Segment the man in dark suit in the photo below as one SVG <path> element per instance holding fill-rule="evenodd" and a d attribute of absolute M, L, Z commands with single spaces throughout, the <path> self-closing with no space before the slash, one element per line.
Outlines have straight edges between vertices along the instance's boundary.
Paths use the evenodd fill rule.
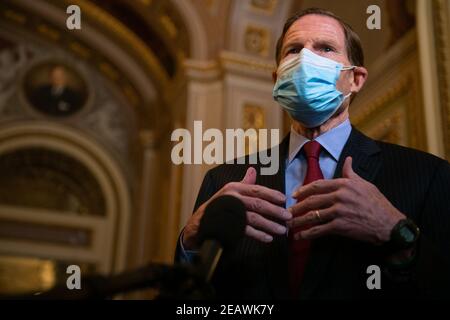
<path fill-rule="evenodd" d="M 72 89 L 67 84 L 67 76 L 65 67 L 58 65 L 52 67 L 49 73 L 49 83 L 41 86 L 35 89 L 31 96 L 33 105 L 40 111 L 52 116 L 67 116 L 75 113 L 81 109 L 84 100 L 81 93 Z"/>
<path fill-rule="evenodd" d="M 226 194 L 233 195 L 242 200 L 247 209 L 246 236 L 235 251 L 223 260 L 216 273 L 213 283 L 219 297 L 254 298 L 325 298 L 449 297 L 450 278 L 450 166 L 448 162 L 426 153 L 370 139 L 351 126 L 348 117 L 348 110 L 352 96 L 362 88 L 367 77 L 361 45 L 358 37 L 346 23 L 332 13 L 318 9 L 309 9 L 295 15 L 287 21 L 277 47 L 278 70 L 274 75 L 275 84 L 274 97 L 289 113 L 293 121 L 290 134 L 273 152 L 279 152 L 281 165 L 277 174 L 272 176 L 257 175 L 262 165 L 226 164 L 210 170 L 206 175 L 200 190 L 193 214 L 180 236 L 176 257 L 187 261 L 198 248 L 197 230 L 206 206 L 215 197 Z"/>

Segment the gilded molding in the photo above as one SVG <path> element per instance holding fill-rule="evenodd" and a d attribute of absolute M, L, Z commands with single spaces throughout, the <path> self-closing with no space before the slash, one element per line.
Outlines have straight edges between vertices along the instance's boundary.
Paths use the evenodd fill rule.
<path fill-rule="evenodd" d="M 406 117 L 402 122 L 406 124 L 408 133 L 408 146 L 424 150 L 426 149 L 426 143 L 425 134 L 422 123 L 423 116 L 422 115 L 420 99 L 416 98 L 419 90 L 417 81 L 412 74 L 407 74 L 396 81 L 394 85 L 382 95 L 362 110 L 351 116 L 352 122 L 355 126 L 363 128 L 371 120 L 382 114 L 394 101 L 400 97 L 405 96 L 407 101 L 406 106 L 407 110 Z M 397 115 L 398 119 L 394 122 L 391 118 L 387 118 L 386 122 L 376 126 L 378 129 L 373 132 L 375 138 L 381 137 L 381 133 L 388 129 L 392 131 L 392 127 L 393 123 L 399 123 L 401 119 L 401 115 Z M 390 135 L 391 139 L 396 136 Z"/>
<path fill-rule="evenodd" d="M 442 0 L 433 0 L 432 5 L 433 17 L 435 33 L 435 39 L 436 59 L 438 74 L 439 91 L 441 106 L 442 124 L 444 144 L 446 158 L 450 160 L 450 92 L 449 94 L 450 86 L 450 31 L 449 33 L 450 16 L 448 16 L 449 9 L 447 4 Z"/>
<path fill-rule="evenodd" d="M 48 38 L 53 41 L 58 41 L 61 37 L 61 33 L 57 30 L 54 28 L 53 28 L 46 24 L 41 24 L 37 26 L 37 31 L 42 35 L 47 38 Z"/>
<path fill-rule="evenodd" d="M 259 130 L 257 129 L 262 129 L 266 127 L 266 122 L 264 108 L 260 106 L 250 103 L 246 103 L 243 107 L 243 128 L 246 129 L 253 128 Z"/>
<path fill-rule="evenodd" d="M 375 127 L 370 130 L 370 136 L 375 139 L 380 140 L 391 143 L 401 144 L 400 123 L 401 125 L 401 114 L 398 109 L 393 115 L 384 119 L 381 123 L 378 123 Z"/>
<path fill-rule="evenodd" d="M 3 13 L 4 17 L 15 22 L 24 25 L 27 20 L 26 16 L 13 10 L 5 10 Z"/>
<path fill-rule="evenodd" d="M 378 111 L 391 102 L 400 95 L 408 90 L 408 86 L 411 82 L 412 79 L 408 76 L 406 76 L 397 81 L 395 86 L 391 87 L 387 92 L 373 102 L 367 105 L 363 110 L 352 116 L 352 122 L 357 126 L 364 124 L 366 120 L 372 118 Z"/>
<path fill-rule="evenodd" d="M 248 55 L 240 54 L 232 52 L 223 51 L 220 56 L 220 64 L 223 70 L 231 73 L 238 74 L 244 74 L 244 75 L 271 81 L 272 77 L 271 78 L 272 72 L 276 69 L 276 65 L 270 60 L 263 59 L 250 57 Z"/>
<path fill-rule="evenodd" d="M 148 47 L 138 37 L 119 21 L 112 16 L 88 1 L 84 0 L 63 0 L 67 5 L 76 4 L 82 9 L 83 14 L 91 18 L 91 20 L 96 22 L 124 43 L 126 48 L 133 48 L 134 53 L 138 56 L 152 74 L 163 87 L 168 84 L 168 78 L 156 58 Z"/>
<path fill-rule="evenodd" d="M 84 59 L 89 59 L 92 55 L 92 50 L 89 49 L 79 42 L 75 41 L 74 41 L 70 43 L 69 44 L 69 48 L 75 53 Z"/>

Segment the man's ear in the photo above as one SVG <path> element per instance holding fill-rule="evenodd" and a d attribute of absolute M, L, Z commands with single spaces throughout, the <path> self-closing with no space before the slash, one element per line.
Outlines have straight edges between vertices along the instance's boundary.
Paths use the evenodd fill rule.
<path fill-rule="evenodd" d="M 351 89 L 352 92 L 355 93 L 359 92 L 362 88 L 367 79 L 368 75 L 368 72 L 366 68 L 362 67 L 355 67 L 353 74 L 354 74 L 354 80 Z"/>
<path fill-rule="evenodd" d="M 272 73 L 272 78 L 274 83 L 276 83 L 277 79 L 277 73 L 278 72 L 274 71 Z"/>

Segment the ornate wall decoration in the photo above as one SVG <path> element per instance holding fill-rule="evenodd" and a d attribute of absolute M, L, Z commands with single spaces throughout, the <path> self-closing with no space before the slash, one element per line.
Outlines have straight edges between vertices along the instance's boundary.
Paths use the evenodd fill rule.
<path fill-rule="evenodd" d="M 251 0 L 250 5 L 252 10 L 260 11 L 268 14 L 272 14 L 277 5 L 278 0 Z"/>
<path fill-rule="evenodd" d="M 380 121 L 379 121 L 370 128 L 365 132 L 369 135 L 374 139 L 390 143 L 397 144 L 407 144 L 407 140 L 404 133 L 404 122 L 402 122 L 403 110 L 399 109 L 400 110 L 396 110 L 391 114 L 387 115 Z"/>
<path fill-rule="evenodd" d="M 72 32 L 65 32 L 65 25 L 60 25 L 56 22 L 38 18 L 42 13 L 29 13 L 27 7 L 28 3 L 22 0 L 14 2 L 7 0 L 0 3 L 0 15 L 6 18 L 0 20 L 2 31 L 10 30 L 11 36 L 20 38 L 25 34 L 33 34 L 32 39 L 38 42 L 43 39 L 54 47 L 74 54 L 78 59 L 83 61 L 91 67 L 98 70 L 115 84 L 119 90 L 127 97 L 132 97 L 128 101 L 139 115 L 143 125 L 150 127 L 157 125 L 148 117 L 156 111 L 146 110 L 156 106 L 148 102 L 155 99 L 154 86 L 159 85 L 161 90 L 168 81 L 162 66 L 151 54 L 146 46 L 135 41 L 136 36 L 119 23 L 115 19 L 92 4 L 81 1 L 75 4 L 83 4 L 87 6 L 82 8 L 84 20 L 95 28 L 106 33 L 96 36 L 98 40 L 95 44 L 87 36 L 92 32 L 87 30 L 82 33 Z M 119 45 L 123 53 L 135 57 L 132 64 L 128 63 L 126 69 L 121 63 L 125 61 L 124 56 L 118 61 L 117 50 L 107 51 L 103 50 L 105 46 L 111 49 L 111 45 Z M 47 1 L 55 5 L 54 10 L 61 10 L 61 15 L 66 16 L 65 9 L 65 1 Z M 162 48 L 158 46 L 158 53 L 167 56 Z M 171 64 L 168 66 L 175 73 L 175 65 Z M 150 43 L 158 45 L 157 40 Z M 114 40 L 117 44 L 111 44 Z M 116 37 L 111 39 L 106 37 Z"/>
<path fill-rule="evenodd" d="M 14 43 L 8 48 L 0 51 L 0 124 L 23 119 L 53 119 L 66 122 L 85 131 L 90 132 L 113 152 L 123 164 L 129 162 L 131 118 L 125 110 L 129 108 L 121 103 L 121 99 L 107 86 L 102 78 L 85 64 L 66 53 L 55 48 L 46 51 L 43 46 L 38 46 L 32 43 Z M 70 94 L 68 97 L 70 101 L 65 102 L 65 96 L 56 95 L 54 99 L 51 94 L 51 89 L 47 83 L 52 66 L 63 66 L 72 79 L 66 79 L 74 88 L 74 92 L 81 96 L 73 101 Z M 69 102 L 78 103 L 73 109 Z M 40 92 L 41 89 L 48 89 L 47 92 Z M 0 32 L 0 42 L 2 37 Z M 40 94 L 36 98 L 36 93 Z M 121 117 L 116 116 L 121 113 Z"/>
<path fill-rule="evenodd" d="M 258 129 L 266 129 L 265 112 L 265 108 L 251 103 L 246 103 L 243 107 L 243 130 L 251 129 L 255 129 L 255 135 L 250 135 L 248 142 L 246 139 L 245 150 L 245 154 L 250 154 L 258 151 L 259 146 L 258 145 L 259 141 L 258 140 Z M 257 146 L 256 150 L 253 149 L 254 146 Z"/>
<path fill-rule="evenodd" d="M 413 78 L 409 76 L 397 79 L 396 84 L 383 92 L 378 93 L 378 99 L 366 105 L 355 114 L 351 114 L 351 118 L 354 125 L 373 138 L 384 141 L 420 149 L 426 151 L 426 145 L 425 132 L 421 124 L 423 120 L 421 109 L 421 104 L 417 99 L 416 95 L 419 89 L 417 81 Z"/>
<path fill-rule="evenodd" d="M 29 50 L 25 45 L 17 45 L 11 42 L 9 42 L 7 47 L 0 51 L 0 118 L 5 120 L 11 117 L 18 116 L 20 115 L 21 111 L 15 104 L 11 103 L 11 101 L 17 93 L 17 89 L 18 85 L 17 80 L 17 76 L 25 67 L 28 62 L 29 64 L 29 56 L 35 54 Z M 8 42 L 3 39 L 3 43 Z"/>
<path fill-rule="evenodd" d="M 100 186 L 95 178 L 85 166 L 69 156 L 62 153 L 46 149 L 28 148 L 0 155 L 0 174 L 2 178 L 0 182 L 0 205 L 23 206 L 34 208 L 42 208 L 75 214 L 101 216 L 105 215 L 105 201 Z"/>
<path fill-rule="evenodd" d="M 127 183 L 119 166 L 104 147 L 95 142 L 82 132 L 54 122 L 33 121 L 18 121 L 14 123 L 3 123 L 0 127 L 0 170 L 3 177 L 0 184 L 0 257 L 5 255 L 53 258 L 71 262 L 75 260 L 91 263 L 98 268 L 99 272 L 108 273 L 123 268 L 124 256 L 128 234 L 130 210 L 130 202 Z"/>
<path fill-rule="evenodd" d="M 89 228 L 77 227 L 69 227 L 63 224 L 59 225 L 54 223 L 50 224 L 35 222 L 14 221 L 14 219 L 2 218 L 0 221 L 0 239 L 23 241 L 28 241 L 42 244 L 66 246 L 82 248 L 87 248 L 92 247 L 94 234 Z M 9 207 L 2 206 L 3 211 L 4 209 Z"/>
<path fill-rule="evenodd" d="M 351 122 L 365 133 L 374 138 L 422 150 L 427 152 L 427 134 L 425 128 L 423 100 L 416 35 L 415 30 L 412 30 L 387 51 L 385 55 L 379 58 L 375 65 L 369 71 L 369 79 L 362 91 L 357 96 L 350 107 Z"/>
<path fill-rule="evenodd" d="M 70 33 L 66 33 L 47 20 L 47 16 L 30 12 L 8 1 L 0 3 L 0 115 L 1 147 L 0 166 L 3 177 L 0 184 L 0 257 L 10 254 L 14 256 L 34 256 L 74 262 L 88 262 L 104 273 L 120 271 L 125 267 L 129 250 L 127 246 L 131 206 L 130 196 L 138 168 L 135 162 L 133 140 L 139 117 L 140 109 L 144 107 L 141 93 L 135 89 L 136 82 L 127 77 L 113 59 L 113 53 L 92 50 L 88 43 Z M 76 92 L 53 102 L 48 99 L 52 92 L 52 80 Z M 60 68 L 59 75 L 50 75 L 55 67 Z M 107 75 L 101 65 L 111 66 Z M 109 77 L 115 72 L 116 77 Z M 42 134 L 47 129 L 49 134 Z M 32 2 L 38 6 L 40 2 Z"/>
<path fill-rule="evenodd" d="M 270 39 L 270 33 L 267 29 L 259 27 L 253 26 L 249 26 L 246 28 L 244 40 L 245 42 L 245 47 L 248 52 L 253 54 L 257 54 L 261 56 L 268 56 L 268 47 Z"/>
<path fill-rule="evenodd" d="M 245 0 L 239 1 L 235 0 L 231 2 L 229 22 L 227 33 L 228 37 L 226 49 L 230 52 L 249 55 L 266 60 L 268 63 L 272 63 L 274 59 L 277 38 L 281 33 L 283 23 L 287 18 L 292 9 L 294 0 L 285 0 L 281 1 L 275 0 Z"/>
<path fill-rule="evenodd" d="M 262 129 L 266 127 L 265 115 L 264 108 L 254 104 L 248 103 L 244 105 L 243 110 L 243 128 L 246 129 L 252 128 L 257 129 Z"/>
<path fill-rule="evenodd" d="M 66 117 L 74 114 L 78 112 L 85 106 L 88 99 L 89 93 L 86 83 L 78 72 L 72 67 L 61 62 L 56 62 L 53 60 L 40 63 L 32 67 L 27 73 L 24 78 L 23 89 L 29 105 L 40 112 L 47 115 L 55 117 Z"/>

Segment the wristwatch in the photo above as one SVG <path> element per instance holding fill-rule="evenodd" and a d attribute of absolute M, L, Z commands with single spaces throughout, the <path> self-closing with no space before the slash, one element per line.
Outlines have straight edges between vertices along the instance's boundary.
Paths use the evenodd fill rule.
<path fill-rule="evenodd" d="M 393 253 L 413 248 L 417 242 L 420 235 L 420 231 L 416 224 L 410 219 L 405 218 L 399 221 L 394 227 L 391 232 L 390 239 L 386 245 L 386 249 L 391 253 Z"/>

